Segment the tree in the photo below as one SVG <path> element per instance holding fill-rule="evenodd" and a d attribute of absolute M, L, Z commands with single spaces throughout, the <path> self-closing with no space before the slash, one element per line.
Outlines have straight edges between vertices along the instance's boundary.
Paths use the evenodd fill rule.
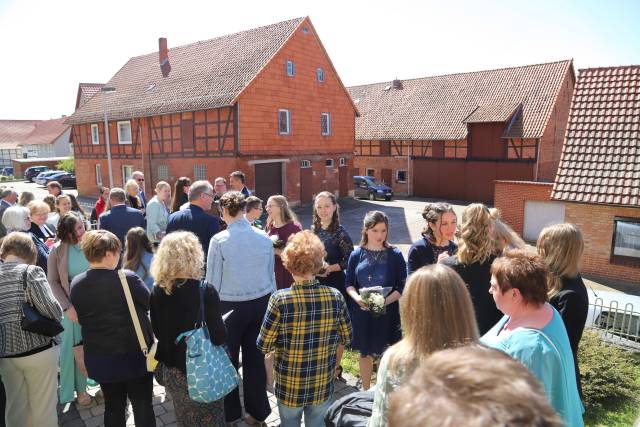
<path fill-rule="evenodd" d="M 60 170 L 63 170 L 67 172 L 72 173 L 75 171 L 75 164 L 74 159 L 75 158 L 71 157 L 69 158 L 61 161 L 57 163 L 56 167 Z"/>

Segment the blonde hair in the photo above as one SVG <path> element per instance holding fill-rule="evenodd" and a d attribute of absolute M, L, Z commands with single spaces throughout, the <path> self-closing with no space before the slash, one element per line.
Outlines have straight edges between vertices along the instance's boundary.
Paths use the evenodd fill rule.
<path fill-rule="evenodd" d="M 526 242 L 510 227 L 501 220 L 501 214 L 500 210 L 496 208 L 492 208 L 490 211 L 490 215 L 492 222 L 492 231 L 495 248 L 497 253 L 502 253 L 506 250 L 517 249 L 526 249 Z"/>
<path fill-rule="evenodd" d="M 0 259 L 5 260 L 9 255 L 13 255 L 23 260 L 30 265 L 35 265 L 37 260 L 38 253 L 36 247 L 31 238 L 28 234 L 20 232 L 12 232 L 3 238 L 0 248 Z"/>
<path fill-rule="evenodd" d="M 579 272 L 580 259 L 584 249 L 584 242 L 582 234 L 578 227 L 572 224 L 567 223 L 563 223 L 549 226 L 543 229 L 537 241 L 537 249 L 548 270 L 547 281 L 547 294 L 549 299 L 562 289 L 562 280 L 564 277 L 571 278 L 576 277 Z"/>
<path fill-rule="evenodd" d="M 307 230 L 291 235 L 282 254 L 282 260 L 285 267 L 292 275 L 301 276 L 317 273 L 323 267 L 324 258 L 326 254 L 324 245 L 318 237 L 310 230 Z"/>
<path fill-rule="evenodd" d="M 173 290 L 178 280 L 191 279 L 201 280 L 204 272 L 204 253 L 201 245 L 196 235 L 190 232 L 182 231 L 170 233 L 162 239 L 159 247 L 151 265 L 151 275 L 155 280 L 155 286 L 162 288 L 167 295 L 171 295 Z"/>
<path fill-rule="evenodd" d="M 449 267 L 439 264 L 424 266 L 412 274 L 407 281 L 400 302 L 400 315 L 403 334 L 403 339 L 392 347 L 389 365 L 391 372 L 397 372 L 399 368 L 422 362 L 434 351 L 455 347 L 477 341 L 479 337 L 474 309 L 468 290 L 459 275 Z"/>
<path fill-rule="evenodd" d="M 494 244 L 490 234 L 491 222 L 490 212 L 486 206 L 480 203 L 475 203 L 470 205 L 463 211 L 461 229 L 457 256 L 460 262 L 464 264 L 481 263 L 485 262 L 494 252 Z"/>
<path fill-rule="evenodd" d="M 27 204 L 27 208 L 29 209 L 30 213 L 31 216 L 35 215 L 38 213 L 44 213 L 48 214 L 50 211 L 49 205 L 43 201 L 33 200 L 35 201 L 32 201 Z"/>
<path fill-rule="evenodd" d="M 279 195 L 273 195 L 268 198 L 268 200 L 272 200 L 279 206 L 281 211 L 280 215 L 284 223 L 296 222 L 297 223 L 298 221 L 296 216 L 291 209 L 289 205 L 288 201 L 285 196 Z M 272 227 L 274 224 L 267 224 L 268 227 Z"/>
<path fill-rule="evenodd" d="M 157 192 L 164 188 L 168 188 L 171 189 L 171 186 L 165 181 L 160 181 L 156 184 L 155 189 L 156 193 Z"/>

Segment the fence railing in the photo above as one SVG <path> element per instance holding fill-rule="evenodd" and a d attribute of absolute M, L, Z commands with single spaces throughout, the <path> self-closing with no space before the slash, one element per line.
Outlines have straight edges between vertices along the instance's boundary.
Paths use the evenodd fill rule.
<path fill-rule="evenodd" d="M 627 303 L 621 304 L 614 300 L 607 303 L 600 297 L 596 297 L 594 301 L 589 304 L 589 312 L 586 324 L 590 328 L 601 334 L 604 341 L 637 351 L 640 351 L 640 307 L 636 307 L 631 303 Z"/>

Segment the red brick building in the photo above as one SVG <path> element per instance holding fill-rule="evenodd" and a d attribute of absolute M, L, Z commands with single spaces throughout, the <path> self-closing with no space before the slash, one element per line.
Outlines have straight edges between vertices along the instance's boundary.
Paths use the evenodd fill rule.
<path fill-rule="evenodd" d="M 388 82 L 348 88 L 360 113 L 356 121 L 356 157 L 354 165 L 362 175 L 372 175 L 391 184 L 395 192 L 428 197 L 465 200 L 492 201 L 494 193 L 494 179 L 552 181 L 557 168 L 575 80 L 572 60 L 527 66 Z"/>
<path fill-rule="evenodd" d="M 121 186 L 134 170 L 144 170 L 148 192 L 152 191 L 151 185 L 159 180 L 173 181 L 181 176 L 211 180 L 239 169 L 247 173 L 247 186 L 262 198 L 272 194 L 283 194 L 293 202 L 310 203 L 314 194 L 327 189 L 346 197 L 350 183 L 348 171 L 352 165 L 356 109 L 331 62 L 308 16 L 167 50 L 167 39 L 160 39 L 160 51 L 130 59 L 104 86 L 117 89 L 112 93 L 99 91 L 78 108 L 69 120 L 72 125 L 79 194 L 94 195 L 97 184 L 108 182 L 103 116 L 104 108 L 108 115 L 114 186 Z"/>
<path fill-rule="evenodd" d="M 585 240 L 585 252 L 583 258 L 583 272 L 593 277 L 637 285 L 640 281 L 640 66 L 580 69 L 572 105 L 561 160 L 553 188 L 544 203 L 544 193 L 532 193 L 533 183 L 521 183 L 516 192 L 512 183 L 496 183 L 496 205 L 514 216 L 506 219 L 518 230 L 518 225 L 529 222 L 527 212 L 512 208 L 533 202 L 562 205 L 562 216 L 556 219 L 575 224 L 582 230 Z M 539 211 L 531 212 L 532 216 L 541 215 Z"/>

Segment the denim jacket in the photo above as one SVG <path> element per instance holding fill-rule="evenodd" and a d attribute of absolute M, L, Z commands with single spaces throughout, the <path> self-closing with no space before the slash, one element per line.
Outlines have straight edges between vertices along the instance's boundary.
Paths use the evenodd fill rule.
<path fill-rule="evenodd" d="M 229 225 L 227 229 L 217 234 L 211 239 L 207 259 L 206 281 L 214 286 L 218 292 L 221 301 L 247 301 L 256 299 L 270 294 L 276 290 L 274 270 L 274 253 L 272 241 L 264 232 L 253 227 L 246 219 L 242 218 Z"/>

